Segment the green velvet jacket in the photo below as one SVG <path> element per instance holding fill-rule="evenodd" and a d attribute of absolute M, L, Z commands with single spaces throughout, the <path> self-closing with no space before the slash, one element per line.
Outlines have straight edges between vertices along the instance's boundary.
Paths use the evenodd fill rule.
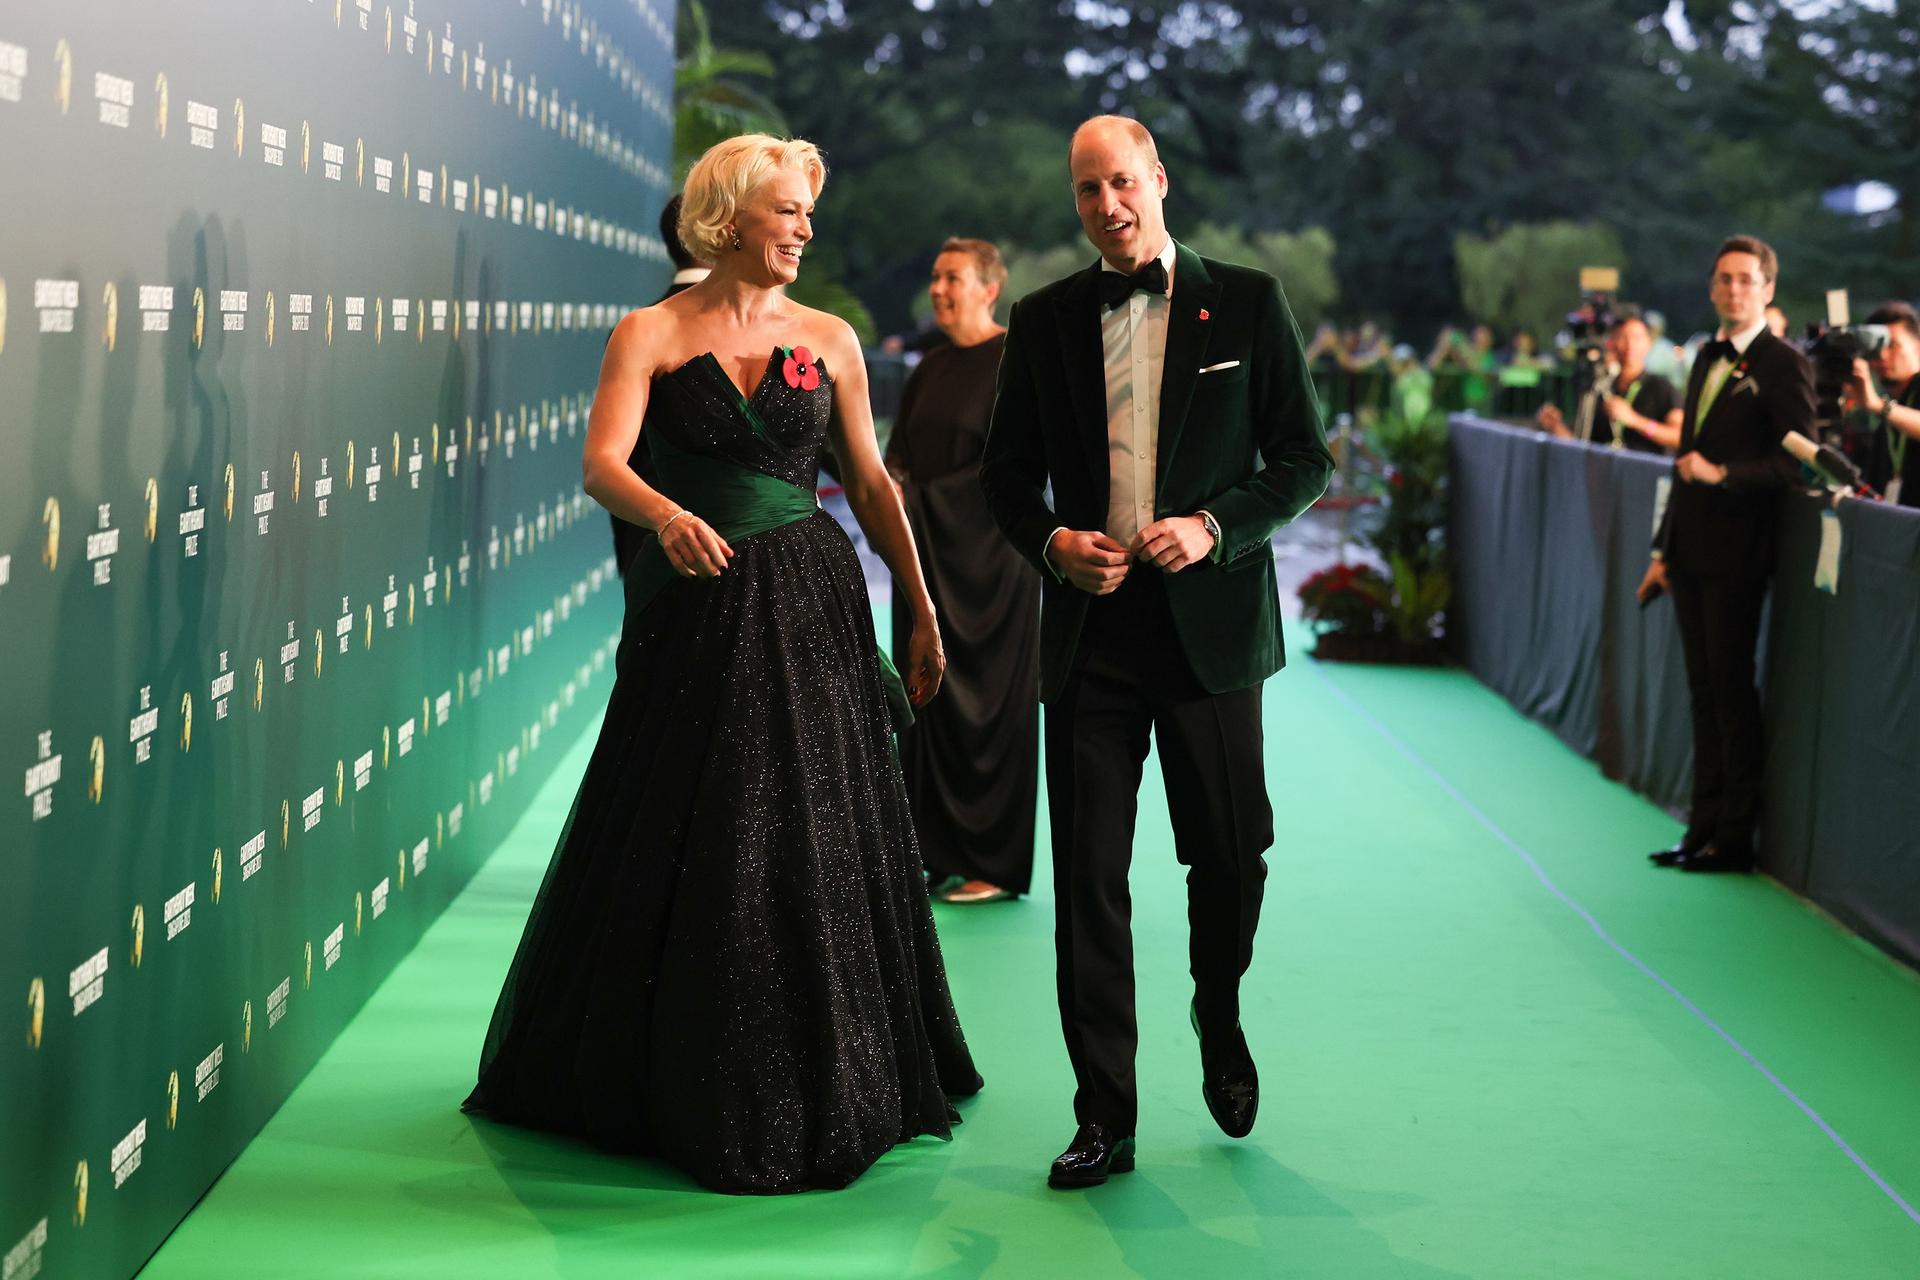
<path fill-rule="evenodd" d="M 1167 590 L 1178 634 L 1199 683 L 1215 694 L 1252 685 L 1284 666 L 1284 653 L 1270 538 L 1323 494 L 1334 467 L 1297 327 L 1278 281 L 1263 272 L 1207 258 L 1178 245 L 1160 398 L 1155 517 L 1211 511 L 1223 530 L 1220 557 L 1168 575 Z M 1050 700 L 1065 685 L 1092 597 L 1056 577 L 1043 552 L 1055 529 L 1104 529 L 1108 513 L 1109 451 L 1097 263 L 1022 298 L 1012 310 L 980 476 L 994 519 L 1011 542 L 1043 575 L 1041 698 Z"/>

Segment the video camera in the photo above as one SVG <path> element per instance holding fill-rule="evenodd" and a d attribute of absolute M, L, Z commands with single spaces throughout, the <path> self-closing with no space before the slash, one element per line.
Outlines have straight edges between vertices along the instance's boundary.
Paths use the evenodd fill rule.
<path fill-rule="evenodd" d="M 1584 398 L 1595 391 L 1610 392 L 1612 373 L 1606 338 L 1616 322 L 1614 303 L 1619 284 L 1618 268 L 1588 267 L 1580 270 L 1581 305 L 1565 317 L 1573 347 L 1573 369 L 1576 394 Z"/>
<path fill-rule="evenodd" d="M 1847 290 L 1832 290 L 1827 293 L 1828 322 L 1809 326 L 1806 352 L 1813 366 L 1816 397 L 1816 425 L 1821 443 L 1842 444 L 1846 435 L 1841 406 L 1842 396 L 1852 377 L 1855 359 L 1872 359 L 1888 346 L 1891 330 L 1885 325 L 1851 325 Z"/>

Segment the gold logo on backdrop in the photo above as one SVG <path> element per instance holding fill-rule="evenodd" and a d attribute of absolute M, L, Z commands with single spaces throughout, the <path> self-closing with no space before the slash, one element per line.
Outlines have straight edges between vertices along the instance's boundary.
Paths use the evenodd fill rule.
<path fill-rule="evenodd" d="M 356 138 L 356 187 L 364 187 L 365 157 L 364 138 Z"/>
<path fill-rule="evenodd" d="M 236 97 L 233 109 L 235 124 L 235 138 L 234 149 L 237 158 L 243 158 L 245 149 L 245 112 L 244 103 L 241 98 Z"/>
<path fill-rule="evenodd" d="M 296 505 L 301 501 L 302 480 L 301 453 L 296 449 L 292 456 L 292 499 Z"/>
<path fill-rule="evenodd" d="M 4 353 L 6 334 L 7 308 L 7 292 L 4 278 L 0 278 L 0 353 Z"/>
<path fill-rule="evenodd" d="M 400 892 L 404 892 L 406 888 L 407 859 L 405 850 L 401 849 L 398 853 L 397 862 L 397 887 Z"/>
<path fill-rule="evenodd" d="M 382 767 L 383 771 L 391 767 L 391 726 L 382 726 Z"/>
<path fill-rule="evenodd" d="M 411 199 L 411 173 L 410 152 L 403 151 L 403 199 Z"/>
<path fill-rule="evenodd" d="M 103 308 L 104 312 L 103 341 L 106 350 L 110 353 L 115 350 L 117 341 L 117 330 L 119 314 L 117 284 L 108 281 L 103 288 Z"/>
<path fill-rule="evenodd" d="M 290 802 L 283 799 L 282 812 L 281 846 L 283 851 L 288 848 L 290 839 Z"/>
<path fill-rule="evenodd" d="M 312 976 L 312 961 L 313 949 L 310 939 L 304 945 L 304 967 L 303 986 L 310 989 Z"/>
<path fill-rule="evenodd" d="M 468 415 L 465 419 L 463 451 L 470 454 L 473 448 L 473 441 L 474 429 L 472 416 Z"/>
<path fill-rule="evenodd" d="M 346 459 L 347 482 L 350 490 L 355 486 L 355 445 L 350 439 L 347 444 Z"/>
<path fill-rule="evenodd" d="M 158 517 L 158 497 L 157 478 L 149 477 L 145 486 L 146 513 L 144 527 L 147 539 L 151 545 L 157 539 Z"/>
<path fill-rule="evenodd" d="M 420 720 L 423 737 L 430 736 L 431 728 L 430 701 L 427 695 L 422 696 L 422 708 Z"/>
<path fill-rule="evenodd" d="M 444 813 L 436 813 L 436 822 L 434 846 L 436 850 L 442 847 L 444 836 Z"/>
<path fill-rule="evenodd" d="M 373 638 L 373 610 L 370 603 L 365 610 L 364 649 L 370 650 Z"/>
<path fill-rule="evenodd" d="M 314 638 L 314 675 L 317 680 L 323 675 L 325 647 L 323 631 L 317 627 Z"/>
<path fill-rule="evenodd" d="M 336 795 L 335 802 L 337 807 L 343 804 L 344 796 L 344 759 L 336 759 Z"/>
<path fill-rule="evenodd" d="M 415 614 L 415 585 L 409 581 L 408 588 L 407 621 L 409 626 L 413 626 Z"/>
<path fill-rule="evenodd" d="M 440 425 L 436 422 L 431 425 L 430 436 L 430 465 L 437 466 L 440 454 Z"/>
<path fill-rule="evenodd" d="M 274 294 L 271 290 L 266 290 L 266 318 L 265 333 L 266 343 L 271 348 L 274 344 L 276 333 L 276 321 L 277 311 Z"/>
<path fill-rule="evenodd" d="M 74 1179 L 75 1195 L 75 1207 L 73 1222 L 76 1227 L 84 1227 L 87 1211 L 89 1188 L 89 1170 L 87 1161 L 83 1159 L 77 1163 Z"/>
<path fill-rule="evenodd" d="M 469 53 L 462 48 L 461 57 L 461 88 L 464 93 L 469 87 Z"/>
<path fill-rule="evenodd" d="M 56 42 L 55 61 L 57 66 L 56 83 L 56 100 L 62 115 L 66 115 L 69 111 L 71 100 L 72 70 L 73 58 L 70 42 L 63 37 Z"/>
<path fill-rule="evenodd" d="M 490 100 L 493 105 L 497 105 L 499 98 L 499 75 L 498 66 L 491 68 L 490 83 Z"/>
<path fill-rule="evenodd" d="M 202 348 L 204 339 L 205 305 L 205 295 L 202 287 L 196 286 L 193 295 L 194 318 L 192 334 L 194 347 L 197 351 Z"/>
<path fill-rule="evenodd" d="M 50 571 L 57 570 L 61 524 L 60 504 L 57 498 L 49 496 L 43 506 L 43 523 L 46 529 L 46 534 L 42 557 L 44 562 Z"/>
<path fill-rule="evenodd" d="M 393 13 L 390 5 L 385 9 L 385 51 L 391 54 L 392 46 Z"/>
<path fill-rule="evenodd" d="M 102 737 L 95 735 L 89 749 L 89 760 L 91 768 L 88 787 L 89 798 L 97 805 L 102 801 L 104 793 L 104 778 L 106 759 L 105 745 Z"/>
<path fill-rule="evenodd" d="M 231 523 L 233 515 L 235 490 L 235 470 L 233 464 L 229 463 L 225 466 L 224 477 L 225 494 L 224 499 L 224 512 L 227 522 Z"/>
<path fill-rule="evenodd" d="M 45 1005 L 45 985 L 43 979 L 36 977 L 30 981 L 27 1000 L 29 1013 L 29 1020 L 27 1032 L 27 1041 L 29 1049 L 38 1049 L 42 1041 Z"/>
<path fill-rule="evenodd" d="M 131 946 L 130 957 L 132 967 L 137 969 L 142 963 L 144 947 L 144 908 L 142 904 L 136 904 L 133 910 L 131 921 Z"/>
<path fill-rule="evenodd" d="M 302 139 L 301 158 L 302 174 L 308 173 L 310 168 L 310 147 L 311 135 L 309 122 L 303 120 L 301 128 Z"/>
<path fill-rule="evenodd" d="M 257 712 L 262 709 L 264 693 L 264 662 L 262 658 L 256 658 L 255 685 L 253 700 L 254 708 Z"/>
<path fill-rule="evenodd" d="M 178 1070 L 170 1071 L 167 1089 L 168 1095 L 167 1128 L 171 1130 L 176 1128 L 179 1108 L 179 1075 Z"/>
<path fill-rule="evenodd" d="M 424 342 L 424 338 L 426 318 L 426 304 L 424 299 L 418 299 L 416 303 L 416 333 L 417 341 Z"/>
<path fill-rule="evenodd" d="M 389 464 L 397 477 L 400 471 L 400 454 L 401 440 L 396 430 L 391 437 L 391 448 Z"/>
<path fill-rule="evenodd" d="M 462 309 L 457 299 L 451 302 L 452 320 L 452 338 L 456 343 L 460 340 L 462 323 L 461 315 Z"/>
<path fill-rule="evenodd" d="M 242 1041 L 243 1053 L 250 1051 L 251 1035 L 253 1023 L 253 1011 L 251 1001 L 247 1000 L 243 1004 L 243 1036 Z"/>
<path fill-rule="evenodd" d="M 180 713 L 181 717 L 180 746 L 183 753 L 189 753 L 191 748 L 193 717 L 193 700 L 190 692 L 182 694 Z"/>
<path fill-rule="evenodd" d="M 440 203 L 443 208 L 447 206 L 448 192 L 448 171 L 444 162 L 440 167 L 439 177 L 440 189 Z"/>
<path fill-rule="evenodd" d="M 220 900 L 223 875 L 223 856 L 221 848 L 217 847 L 213 850 L 211 862 L 212 866 L 211 895 L 214 904 L 218 905 Z"/>
<path fill-rule="evenodd" d="M 380 344 L 383 340 L 384 324 L 384 297 L 376 297 L 376 345 Z"/>
<path fill-rule="evenodd" d="M 326 296 L 325 331 L 326 342 L 329 347 L 332 343 L 334 332 L 334 298 L 330 294 Z"/>
<path fill-rule="evenodd" d="M 337 30 L 341 26 L 342 18 L 343 0 L 335 0 L 334 16 Z"/>
<path fill-rule="evenodd" d="M 362 930 L 363 920 L 363 894 L 356 890 L 354 898 L 355 936 L 359 936 Z"/>
<path fill-rule="evenodd" d="M 165 140 L 167 132 L 170 96 L 168 76 L 162 72 L 157 74 L 155 84 L 156 105 L 155 128 L 160 139 Z"/>

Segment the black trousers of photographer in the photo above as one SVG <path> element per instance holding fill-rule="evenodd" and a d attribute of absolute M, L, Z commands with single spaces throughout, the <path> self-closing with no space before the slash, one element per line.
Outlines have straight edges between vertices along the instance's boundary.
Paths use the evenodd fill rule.
<path fill-rule="evenodd" d="M 1694 744 L 1694 777 L 1686 843 L 1693 845 L 1711 844 L 1727 852 L 1750 852 L 1759 814 L 1764 765 L 1760 698 L 1755 681 L 1756 651 L 1768 579 L 1760 577 L 1704 575 L 1669 569 L 1669 585 L 1680 633 L 1689 692 Z"/>

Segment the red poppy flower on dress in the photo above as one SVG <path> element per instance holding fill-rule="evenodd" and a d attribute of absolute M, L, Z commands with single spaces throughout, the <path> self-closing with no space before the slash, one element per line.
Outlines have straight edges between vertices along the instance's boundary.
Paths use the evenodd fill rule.
<path fill-rule="evenodd" d="M 803 346 L 793 348 L 790 355 L 784 360 L 782 368 L 784 380 L 790 387 L 810 391 L 820 386 L 820 374 L 810 349 Z"/>
<path fill-rule="evenodd" d="M 1201 321 L 1206 321 L 1211 317 L 1207 309 L 1202 308 L 1198 314 L 1198 319 Z"/>

